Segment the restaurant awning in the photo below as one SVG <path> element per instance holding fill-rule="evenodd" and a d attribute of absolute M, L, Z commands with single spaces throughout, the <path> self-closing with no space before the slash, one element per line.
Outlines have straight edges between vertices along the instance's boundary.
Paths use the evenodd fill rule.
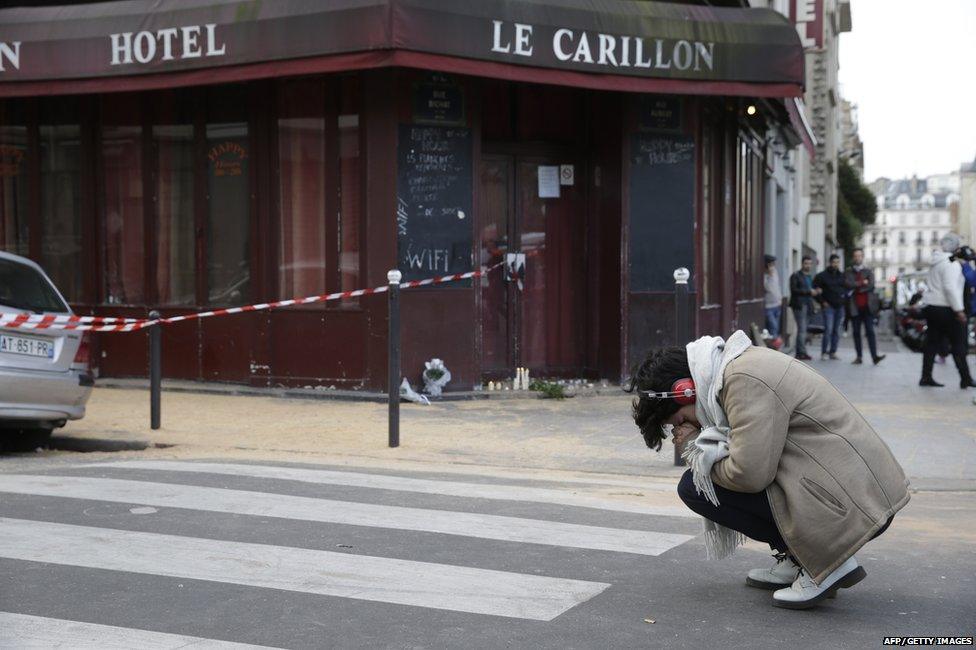
<path fill-rule="evenodd" d="M 803 94 L 804 53 L 796 31 L 786 18 L 772 10 L 711 7 L 625 0 L 277 0 L 273 2 L 150 0 L 129 0 L 66 6 L 0 9 L 0 97 L 138 90 L 391 66 L 401 66 L 522 81 L 637 92 L 793 97 Z"/>

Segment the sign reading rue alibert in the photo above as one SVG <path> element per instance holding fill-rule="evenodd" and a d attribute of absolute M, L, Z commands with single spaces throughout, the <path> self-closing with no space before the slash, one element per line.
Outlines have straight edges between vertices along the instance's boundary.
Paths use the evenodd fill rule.
<path fill-rule="evenodd" d="M 657 95 L 644 95 L 640 97 L 638 114 L 639 128 L 643 130 L 680 132 L 682 125 L 682 98 Z"/>

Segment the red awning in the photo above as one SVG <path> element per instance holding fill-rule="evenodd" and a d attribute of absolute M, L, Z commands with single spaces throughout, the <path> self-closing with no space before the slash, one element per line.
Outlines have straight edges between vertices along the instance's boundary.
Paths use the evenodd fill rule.
<path fill-rule="evenodd" d="M 771 10 L 726 8 L 621 0 L 480 0 L 476 2 L 449 2 L 441 0 L 346 0 L 326 3 L 289 0 L 250 4 L 227 0 L 188 3 L 177 0 L 131 0 L 54 7 L 0 9 L 0 97 L 120 91 L 215 83 L 386 66 L 403 66 L 514 80 L 636 92 L 792 97 L 802 94 L 804 57 L 798 36 L 786 18 Z"/>

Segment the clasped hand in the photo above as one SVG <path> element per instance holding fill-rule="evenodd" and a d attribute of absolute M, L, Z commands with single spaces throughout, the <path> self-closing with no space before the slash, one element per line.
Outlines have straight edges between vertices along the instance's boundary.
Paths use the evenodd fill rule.
<path fill-rule="evenodd" d="M 689 423 L 682 423 L 682 424 L 674 427 L 672 431 L 672 441 L 675 446 L 683 446 L 686 442 L 695 438 L 698 436 L 701 430 L 697 427 Z"/>

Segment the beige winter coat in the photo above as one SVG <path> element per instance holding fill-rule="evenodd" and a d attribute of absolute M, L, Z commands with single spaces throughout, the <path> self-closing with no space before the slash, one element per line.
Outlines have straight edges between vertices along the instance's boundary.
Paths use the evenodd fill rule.
<path fill-rule="evenodd" d="M 795 557 L 808 574 L 818 583 L 862 547 L 909 499 L 907 478 L 888 447 L 843 394 L 809 366 L 772 349 L 754 347 L 727 365 L 720 399 L 730 422 L 729 456 L 716 463 L 712 470 L 713 482 L 730 490 L 751 493 L 766 491 L 777 527 Z"/>

